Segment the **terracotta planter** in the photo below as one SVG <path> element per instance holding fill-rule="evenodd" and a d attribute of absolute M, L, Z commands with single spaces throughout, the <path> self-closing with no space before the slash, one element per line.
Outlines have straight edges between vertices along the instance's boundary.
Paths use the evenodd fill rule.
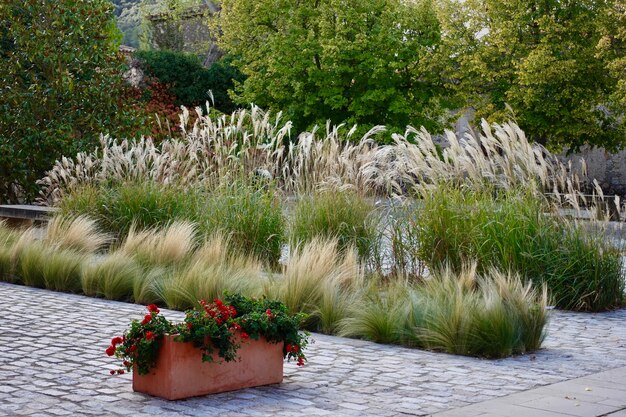
<path fill-rule="evenodd" d="M 226 362 L 214 353 L 214 362 L 202 362 L 202 352 L 191 343 L 176 342 L 173 335 L 165 335 L 159 350 L 156 366 L 146 375 L 139 375 L 135 368 L 133 375 L 133 390 L 170 400 L 179 399 L 283 382 L 283 343 L 269 343 L 263 338 L 243 342 L 237 353 L 240 360 Z"/>

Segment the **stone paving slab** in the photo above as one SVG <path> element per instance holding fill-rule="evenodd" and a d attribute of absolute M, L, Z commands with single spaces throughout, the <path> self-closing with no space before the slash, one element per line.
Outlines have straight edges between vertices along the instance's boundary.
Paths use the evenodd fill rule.
<path fill-rule="evenodd" d="M 111 337 L 124 331 L 132 318 L 141 318 L 145 312 L 142 306 L 0 283 L 0 416 L 239 416 L 424 416 L 522 392 L 534 388 L 626 366 L 626 310 L 597 314 L 553 312 L 544 349 L 534 354 L 493 361 L 435 353 L 350 339 L 314 334 L 308 353 L 309 363 L 300 369 L 293 363 L 286 364 L 283 384 L 170 402 L 132 392 L 130 375 L 111 377 L 108 371 L 119 364 L 103 354 Z M 180 312 L 162 310 L 170 320 L 180 320 L 184 316 Z"/>
<path fill-rule="evenodd" d="M 456 409 L 435 414 L 435 417 L 488 417 L 497 415 L 501 416 L 524 417 L 551 416 L 557 417 L 576 416 L 580 417 L 601 416 L 615 416 L 626 415 L 626 366 L 612 370 L 598 373 L 587 376 L 550 385 Z"/>

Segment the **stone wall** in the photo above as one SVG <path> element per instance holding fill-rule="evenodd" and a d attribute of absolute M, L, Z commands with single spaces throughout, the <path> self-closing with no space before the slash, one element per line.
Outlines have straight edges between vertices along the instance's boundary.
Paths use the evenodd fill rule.
<path fill-rule="evenodd" d="M 564 153 L 559 158 L 565 163 L 571 161 L 572 167 L 580 173 L 581 171 L 581 158 L 586 161 L 588 178 L 597 180 L 601 186 L 605 194 L 609 195 L 616 194 L 623 197 L 626 196 L 626 149 L 615 153 L 610 153 L 601 148 L 592 148 L 584 148 L 579 152 L 568 155 Z"/>

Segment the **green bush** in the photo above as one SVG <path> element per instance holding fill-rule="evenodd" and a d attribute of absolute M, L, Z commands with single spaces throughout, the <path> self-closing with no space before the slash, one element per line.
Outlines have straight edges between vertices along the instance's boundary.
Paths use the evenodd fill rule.
<path fill-rule="evenodd" d="M 295 208 L 291 228 L 291 239 L 294 244 L 311 241 L 314 237 L 334 238 L 338 240 L 340 249 L 344 250 L 352 244 L 356 247 L 361 258 L 366 259 L 371 253 L 376 240 L 376 225 L 373 219 L 372 213 L 374 209 L 373 205 L 356 193 L 335 191 L 328 191 L 300 198 Z"/>
<path fill-rule="evenodd" d="M 0 6 L 0 173 L 0 202 L 16 202 L 34 199 L 38 194 L 39 188 L 36 183 L 53 164 L 64 155 L 73 155 L 80 151 L 90 149 L 98 144 L 100 133 L 109 133 L 119 137 L 136 135 L 146 127 L 144 121 L 128 98 L 127 89 L 122 79 L 123 61 L 118 51 L 119 34 L 115 26 L 113 7 L 108 0 L 81 1 L 61 0 L 52 2 L 38 1 L 4 0 Z"/>
<path fill-rule="evenodd" d="M 441 188 L 425 196 L 421 208 L 415 211 L 419 254 L 432 270 L 448 266 L 459 272 L 464 264 L 476 260 L 480 271 L 485 271 L 492 267 L 519 272 L 524 278 L 538 283 L 545 282 L 557 307 L 566 309 L 600 311 L 616 307 L 622 303 L 624 288 L 624 280 L 621 270 L 622 259 L 619 251 L 604 238 L 549 213 L 536 196 L 514 191 L 495 196 L 488 192 L 472 192 Z"/>
<path fill-rule="evenodd" d="M 189 107 L 198 106 L 204 106 L 207 101 L 211 102 L 209 90 L 213 93 L 214 107 L 225 113 L 230 113 L 236 109 L 228 94 L 228 90 L 233 88 L 235 81 L 239 82 L 244 81 L 241 73 L 231 65 L 231 59 L 226 57 L 207 68 L 203 66 L 198 56 L 190 53 L 167 51 L 151 51 L 137 51 L 136 56 L 141 62 L 146 74 L 169 86 L 169 90 L 176 98 L 176 104 Z"/>

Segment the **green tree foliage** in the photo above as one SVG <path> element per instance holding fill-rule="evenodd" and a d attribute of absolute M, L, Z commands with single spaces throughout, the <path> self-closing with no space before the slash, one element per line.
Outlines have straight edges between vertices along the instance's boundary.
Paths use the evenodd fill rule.
<path fill-rule="evenodd" d="M 97 144 L 100 132 L 122 136 L 132 128 L 134 110 L 125 104 L 121 77 L 122 61 L 117 51 L 118 35 L 112 12 L 114 6 L 107 0 L 61 0 L 53 2 L 45 0 L 4 0 L 0 5 L 0 173 L 0 201 L 33 200 L 37 191 L 36 180 L 63 155 L 71 155 Z"/>
<path fill-rule="evenodd" d="M 532 138 L 557 148 L 564 145 L 576 148 L 584 144 L 618 147 L 624 143 L 626 132 L 622 118 L 625 102 L 616 94 L 619 85 L 624 86 L 624 35 L 624 15 L 623 0 L 612 1 L 580 0 L 573 1 L 551 0 L 468 0 L 464 2 L 450 1 L 445 9 L 446 39 L 449 54 L 455 58 L 458 66 L 452 67 L 452 76 L 458 79 L 471 105 L 478 109 L 478 116 L 496 121 L 511 117 L 506 105 L 510 105 L 519 123 Z"/>
<path fill-rule="evenodd" d="M 161 83 L 168 85 L 170 93 L 176 97 L 176 105 L 184 105 L 188 107 L 203 106 L 207 101 L 211 102 L 209 91 L 211 91 L 213 98 L 213 105 L 222 112 L 231 113 L 236 107 L 228 95 L 228 90 L 234 88 L 234 79 L 238 82 L 243 81 L 243 76 L 236 68 L 231 65 L 231 59 L 227 57 L 213 64 L 209 68 L 205 68 L 197 55 L 187 53 L 167 51 L 140 51 L 135 55 L 142 63 L 142 67 L 147 75 L 155 78 Z"/>
<path fill-rule="evenodd" d="M 442 115 L 441 96 L 441 77 L 430 67 L 440 39 L 440 25 L 431 0 L 404 1 L 400 0 L 320 0 L 308 2 L 296 2 L 284 0 L 222 0 L 220 16 L 213 22 L 220 32 L 219 46 L 238 59 L 234 62 L 248 78 L 237 88 L 236 101 L 242 105 L 252 102 L 262 107 L 284 111 L 293 122 L 297 130 L 330 120 L 334 123 L 348 122 L 367 126 L 382 124 L 402 129 L 408 124 L 423 125 L 430 129 L 438 129 Z"/>

